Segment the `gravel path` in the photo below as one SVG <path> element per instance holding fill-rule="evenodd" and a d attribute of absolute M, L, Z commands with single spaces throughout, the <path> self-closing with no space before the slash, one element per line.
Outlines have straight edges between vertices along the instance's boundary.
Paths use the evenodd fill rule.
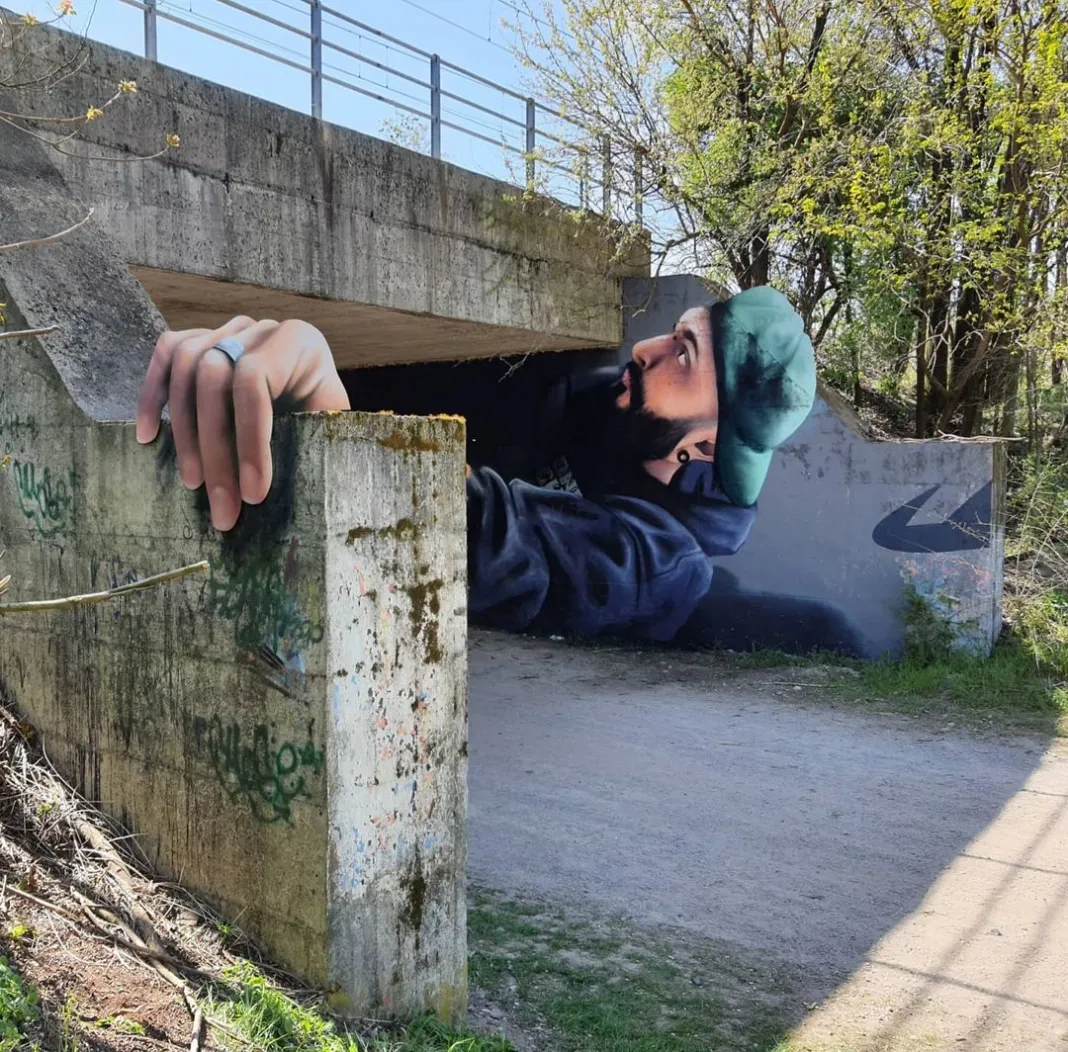
<path fill-rule="evenodd" d="M 766 672 L 728 680 L 695 657 L 590 650 L 476 633 L 471 648 L 470 872 L 475 881 L 624 913 L 645 924 L 676 927 L 772 955 L 796 968 L 821 1006 L 809 1014 L 798 1038 L 802 1048 L 906 1049 L 922 1037 L 958 1049 L 1065 1049 L 1068 1031 L 1068 750 L 1037 739 L 976 737 L 907 717 L 874 717 L 813 702 L 809 688 L 776 699 Z"/>

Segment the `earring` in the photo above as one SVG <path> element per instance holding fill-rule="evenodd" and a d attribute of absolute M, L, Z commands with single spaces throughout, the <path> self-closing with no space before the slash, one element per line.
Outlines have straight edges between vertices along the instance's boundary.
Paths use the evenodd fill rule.
<path fill-rule="evenodd" d="M 690 453 L 685 449 L 680 449 L 677 454 L 677 458 L 679 462 L 684 464 L 690 461 Z"/>

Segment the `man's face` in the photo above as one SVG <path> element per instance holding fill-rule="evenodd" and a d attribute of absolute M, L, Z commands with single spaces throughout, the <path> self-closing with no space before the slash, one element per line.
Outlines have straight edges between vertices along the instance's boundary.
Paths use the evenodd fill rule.
<path fill-rule="evenodd" d="M 639 417 L 650 423 L 659 422 L 668 440 L 651 447 L 642 462 L 645 470 L 666 484 L 681 464 L 690 460 L 713 460 L 718 418 L 717 382 L 712 347 L 712 333 L 708 309 L 699 307 L 688 310 L 680 317 L 672 332 L 642 341 L 635 345 L 622 382 L 623 388 L 616 398 L 616 407 L 631 419 Z"/>

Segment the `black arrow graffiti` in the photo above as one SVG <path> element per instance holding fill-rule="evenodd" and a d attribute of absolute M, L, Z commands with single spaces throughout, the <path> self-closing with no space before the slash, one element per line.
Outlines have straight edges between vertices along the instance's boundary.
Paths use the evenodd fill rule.
<path fill-rule="evenodd" d="M 979 550 L 990 546 L 992 495 L 992 481 L 984 486 L 953 512 L 949 518 L 940 523 L 921 525 L 910 525 L 912 519 L 941 487 L 936 485 L 892 512 L 880 521 L 873 530 L 872 539 L 877 546 L 894 551 L 913 553 L 942 553 Z"/>

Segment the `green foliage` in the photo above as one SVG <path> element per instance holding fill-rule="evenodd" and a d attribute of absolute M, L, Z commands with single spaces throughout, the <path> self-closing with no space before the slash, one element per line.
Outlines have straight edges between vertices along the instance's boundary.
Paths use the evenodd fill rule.
<path fill-rule="evenodd" d="M 1037 670 L 1068 681 L 1068 462 L 1061 458 L 1047 459 L 1033 455 L 1016 460 L 1012 474 L 1013 492 L 1009 504 L 1010 544 L 1006 547 L 1012 587 L 1006 599 L 1006 611 L 1021 646 Z"/>
<path fill-rule="evenodd" d="M 788 999 L 789 980 L 764 961 L 734 958 L 727 952 L 710 952 L 706 943 L 698 946 L 675 934 L 665 942 L 618 919 L 573 918 L 552 909 L 527 906 L 484 890 L 473 893 L 469 917 L 472 980 L 485 991 L 513 996 L 521 1016 L 550 1028 L 553 1037 L 544 1044 L 562 1052 L 736 1052 L 785 1048 L 778 1043 L 788 1028 L 783 1003 Z M 754 986 L 762 992 L 755 1003 L 750 995 Z"/>
<path fill-rule="evenodd" d="M 0 1052 L 11 1052 L 23 1046 L 27 1029 L 39 1019 L 38 995 L 33 988 L 25 984 L 6 958 L 0 956 Z"/>
<path fill-rule="evenodd" d="M 1020 638 L 1020 645 L 1034 663 L 1035 668 L 1064 679 L 1068 679 L 1068 595 L 1057 589 L 1051 589 L 1016 605 L 1016 630 Z M 1068 697 L 1068 689 L 1061 687 L 1061 691 Z"/>
<path fill-rule="evenodd" d="M 431 1016 L 427 1016 L 406 1027 L 403 1037 L 392 1043 L 385 1040 L 378 1042 L 370 1052 L 514 1052 L 513 1046 L 503 1038 L 460 1034 Z"/>
<path fill-rule="evenodd" d="M 354 1035 L 343 1032 L 317 1007 L 300 1003 L 280 991 L 251 963 L 243 961 L 224 970 L 223 982 L 210 991 L 207 1008 L 211 1017 L 224 1019 L 241 1037 L 233 1041 L 233 1048 L 255 1047 L 263 1052 L 513 1052 L 511 1045 L 502 1039 L 481 1037 L 456 1031 L 431 1017 L 420 1019 L 406 1027 L 402 1033 L 378 1038 L 367 1045 Z M 226 1031 L 221 1031 L 220 1040 L 228 1042 Z"/>
<path fill-rule="evenodd" d="M 77 1018 L 77 1003 L 73 995 L 68 995 L 60 1011 L 59 1016 L 60 1031 L 59 1036 L 59 1052 L 80 1052 L 80 1036 Z"/>
<path fill-rule="evenodd" d="M 95 1026 L 99 1029 L 112 1030 L 119 1033 L 125 1033 L 140 1036 L 146 1036 L 147 1032 L 143 1024 L 135 1020 L 129 1019 L 123 1016 L 108 1016 L 97 1020 Z"/>
<path fill-rule="evenodd" d="M 536 21 L 514 27 L 539 90 L 580 127 L 572 144 L 595 158 L 605 137 L 613 143 L 613 162 L 630 173 L 635 155 L 641 158 L 642 193 L 661 208 L 657 243 L 663 256 L 685 250 L 687 267 L 733 287 L 772 283 L 789 292 L 820 349 L 827 375 L 848 390 L 860 379 L 872 385 L 892 374 L 895 389 L 914 391 L 917 432 L 1017 433 L 1023 409 L 1032 447 L 1043 438 L 1035 404 L 1054 382 L 1053 361 L 1068 358 L 1068 195 L 1064 173 L 1068 144 L 1068 8 L 1051 0 L 849 0 L 802 5 L 738 4 L 731 0 L 558 0 Z M 613 207 L 624 218 L 628 194 L 616 192 Z"/>
<path fill-rule="evenodd" d="M 989 659 L 958 652 L 925 663 L 908 658 L 861 665 L 859 679 L 840 682 L 833 688 L 845 698 L 911 713 L 950 716 L 965 723 L 1057 733 L 1068 731 L 1068 691 L 1057 679 L 1038 670 L 1027 646 L 1010 639 L 999 645 Z"/>
<path fill-rule="evenodd" d="M 953 653 L 957 635 L 954 621 L 918 592 L 914 584 L 910 582 L 905 589 L 903 619 L 905 626 L 905 638 L 904 655 L 906 661 L 925 667 L 946 659 Z"/>
<path fill-rule="evenodd" d="M 225 1019 L 257 1047 L 279 1052 L 361 1052 L 359 1042 L 354 1038 L 337 1033 L 333 1024 L 317 1012 L 294 1001 L 274 986 L 249 962 L 240 962 L 224 970 L 223 976 L 226 986 L 220 986 L 215 994 L 216 1002 L 211 1013 Z"/>

